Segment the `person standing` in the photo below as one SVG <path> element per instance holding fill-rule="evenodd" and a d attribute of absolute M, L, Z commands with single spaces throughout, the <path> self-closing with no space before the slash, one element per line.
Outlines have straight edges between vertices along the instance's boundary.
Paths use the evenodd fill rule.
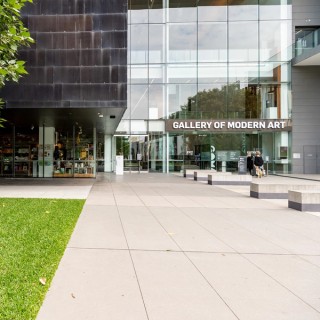
<path fill-rule="evenodd" d="M 247 170 L 249 171 L 250 175 L 252 175 L 253 165 L 253 154 L 251 152 L 247 152 Z"/>
<path fill-rule="evenodd" d="M 262 176 L 263 171 L 263 167 L 264 161 L 261 155 L 260 151 L 257 151 L 255 156 L 254 163 L 256 170 L 256 175 L 261 178 Z"/>

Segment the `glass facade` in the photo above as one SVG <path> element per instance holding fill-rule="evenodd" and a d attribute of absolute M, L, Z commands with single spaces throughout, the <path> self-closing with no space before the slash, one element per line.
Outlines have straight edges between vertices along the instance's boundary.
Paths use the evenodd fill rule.
<path fill-rule="evenodd" d="M 33 125 L 29 126 L 8 126 L 1 131 L 0 142 L 0 176 L 9 177 L 63 177 L 92 178 L 96 176 L 96 167 L 97 163 L 95 159 L 99 159 L 99 153 L 102 150 L 98 147 L 95 127 L 82 127 L 80 124 L 67 127 L 59 128 L 48 127 L 48 126 L 37 127 Z"/>
<path fill-rule="evenodd" d="M 149 135 L 148 169 L 152 171 L 177 171 L 188 167 L 211 168 L 214 162 L 214 167 L 220 170 L 222 165 L 229 171 L 237 170 L 235 157 L 228 156 L 226 161 L 220 157 L 221 152 L 233 152 L 237 155 L 244 155 L 248 152 L 259 150 L 270 159 L 269 170 L 277 172 L 290 171 L 290 126 L 283 130 L 248 130 L 234 132 L 231 127 L 223 131 L 215 132 L 198 129 L 192 132 L 181 129 L 166 132 L 165 124 L 169 119 L 184 120 L 291 120 L 291 85 L 290 70 L 292 35 L 292 9 L 290 0 L 156 0 L 152 1 L 130 0 L 128 4 L 128 107 L 118 128 L 118 133 L 129 135 Z"/>

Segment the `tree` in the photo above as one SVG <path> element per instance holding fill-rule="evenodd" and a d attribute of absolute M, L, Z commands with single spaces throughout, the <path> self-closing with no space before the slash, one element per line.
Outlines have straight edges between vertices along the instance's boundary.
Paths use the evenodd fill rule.
<path fill-rule="evenodd" d="M 22 8 L 26 2 L 32 2 L 32 0 L 0 0 L 0 89 L 4 86 L 7 81 L 13 81 L 17 82 L 22 75 L 27 73 L 24 66 L 25 62 L 18 59 L 18 49 L 22 46 L 28 46 L 34 42 L 30 35 L 30 34 L 23 24 L 20 13 Z M 0 128 L 4 120 L 0 118 Z M 3 103 L 0 97 L 0 108 Z"/>

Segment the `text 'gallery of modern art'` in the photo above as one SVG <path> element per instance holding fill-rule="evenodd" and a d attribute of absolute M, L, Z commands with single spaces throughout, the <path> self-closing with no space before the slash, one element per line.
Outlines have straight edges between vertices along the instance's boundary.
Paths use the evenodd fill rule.
<path fill-rule="evenodd" d="M 116 170 L 117 156 L 123 157 L 124 172 L 178 172 L 187 168 L 212 169 L 237 173 L 239 157 L 259 151 L 268 163 L 269 173 L 320 173 L 320 2 L 316 0 L 59 0 L 35 0 L 23 8 L 22 17 L 35 42 L 31 47 L 20 49 L 20 58 L 25 61 L 28 74 L 17 83 L 9 83 L 0 91 L 0 96 L 5 102 L 1 116 L 7 120 L 0 130 L 0 176 L 13 177 L 94 177 L 98 171 L 112 172 Z"/>

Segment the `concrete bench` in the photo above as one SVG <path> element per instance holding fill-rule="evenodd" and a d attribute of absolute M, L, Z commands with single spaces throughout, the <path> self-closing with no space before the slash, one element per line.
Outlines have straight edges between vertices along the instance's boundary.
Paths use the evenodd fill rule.
<path fill-rule="evenodd" d="M 288 190 L 288 207 L 299 211 L 303 211 L 320 212 L 320 189 L 316 190 Z"/>
<path fill-rule="evenodd" d="M 194 174 L 195 169 L 184 169 L 183 172 L 183 176 L 186 178 L 192 178 L 193 180 Z"/>
<path fill-rule="evenodd" d="M 195 170 L 200 170 L 198 166 L 194 165 L 184 165 L 182 169 L 183 171 L 183 176 L 186 178 L 193 178 L 193 174 Z"/>
<path fill-rule="evenodd" d="M 194 179 L 194 173 L 197 172 L 206 174 L 210 173 L 214 173 L 217 171 L 213 170 L 196 169 L 185 169 L 183 170 L 184 176 L 185 178 L 189 178 Z"/>
<path fill-rule="evenodd" d="M 319 188 L 318 185 L 304 185 L 298 182 L 294 183 L 269 183 L 255 182 L 250 183 L 250 197 L 262 199 L 288 199 L 288 190 L 314 190 Z"/>
<path fill-rule="evenodd" d="M 250 175 L 245 175 L 229 174 L 223 173 L 221 174 L 209 174 L 208 177 L 208 184 L 211 185 L 249 185 L 252 181 L 252 176 Z"/>
<path fill-rule="evenodd" d="M 211 174 L 219 174 L 222 172 L 218 172 L 215 170 L 194 170 L 194 173 L 193 177 L 195 181 L 208 181 L 208 175 Z"/>
<path fill-rule="evenodd" d="M 229 172 L 219 172 L 212 170 L 203 170 L 201 171 L 194 171 L 194 180 L 197 181 L 208 181 L 208 177 L 210 174 L 215 175 L 230 175 L 233 173 Z"/>

